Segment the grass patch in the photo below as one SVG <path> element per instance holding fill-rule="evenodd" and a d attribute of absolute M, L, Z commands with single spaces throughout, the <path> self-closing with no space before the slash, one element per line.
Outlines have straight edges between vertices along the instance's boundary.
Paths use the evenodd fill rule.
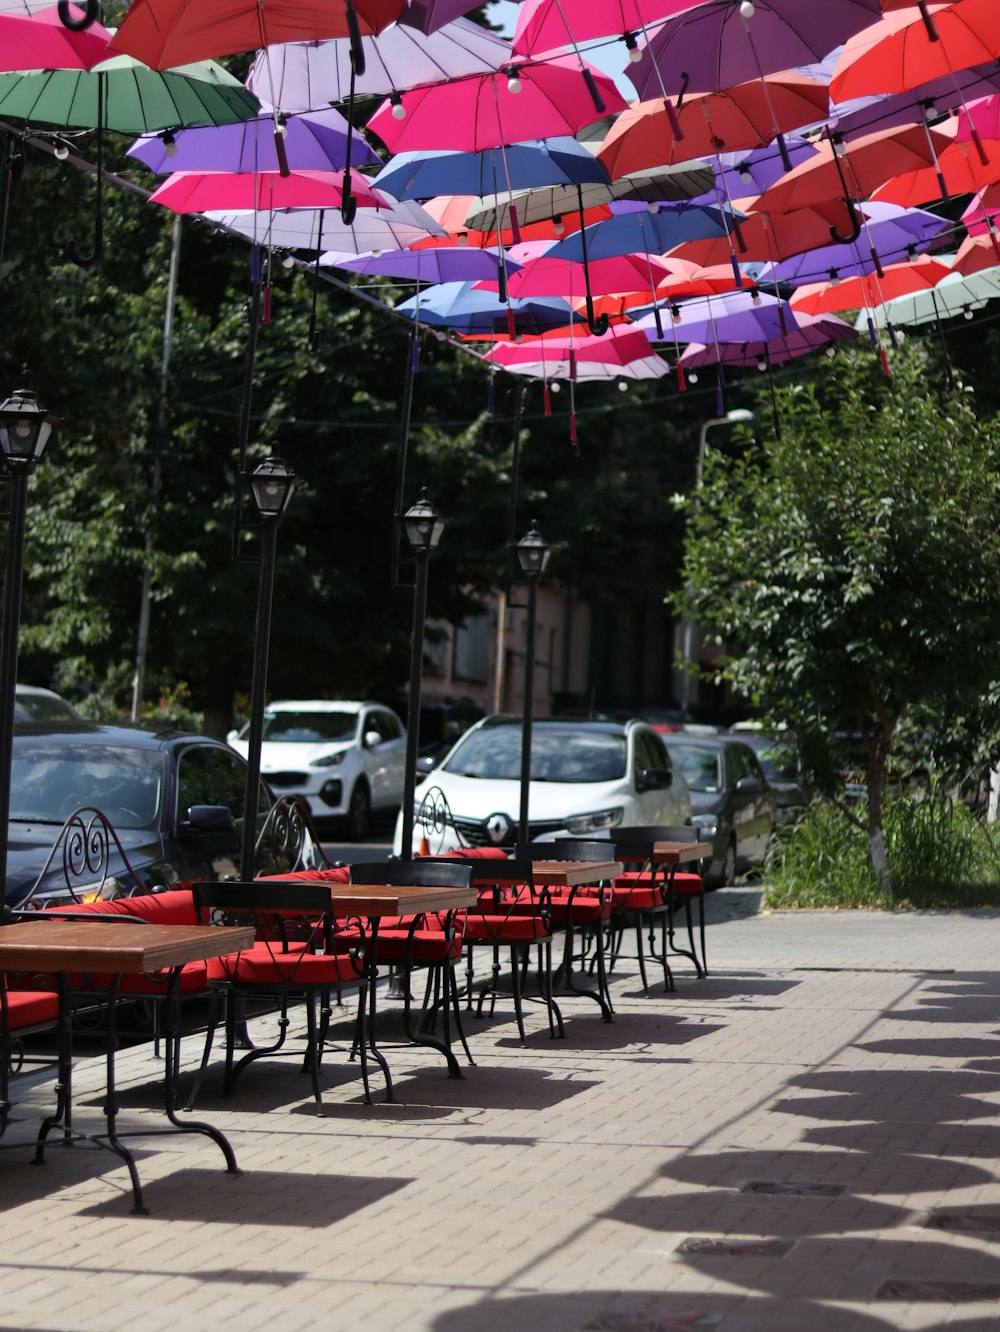
<path fill-rule="evenodd" d="M 826 802 L 816 802 L 798 825 L 782 830 L 769 855 L 764 905 L 773 909 L 804 908 L 871 908 L 900 907 L 923 908 L 1000 907 L 1000 843 L 996 831 L 965 805 L 933 796 L 916 800 L 901 798 L 886 802 L 884 809 L 884 831 L 887 861 L 893 888 L 893 902 L 889 905 L 879 892 L 869 859 L 867 832 L 855 826 L 842 810 Z"/>

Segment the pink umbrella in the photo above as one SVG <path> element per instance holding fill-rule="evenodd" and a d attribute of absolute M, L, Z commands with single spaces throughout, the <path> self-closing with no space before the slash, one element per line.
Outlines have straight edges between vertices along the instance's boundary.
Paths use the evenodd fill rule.
<path fill-rule="evenodd" d="M 512 45 L 516 54 L 528 55 L 555 50 L 573 43 L 593 40 L 615 35 L 621 36 L 630 52 L 636 51 L 636 60 L 639 51 L 634 36 L 651 24 L 658 22 L 691 5 L 691 0 L 524 0 L 519 12 Z"/>
<path fill-rule="evenodd" d="M 510 258 L 522 266 L 508 278 L 508 290 L 511 297 L 563 296 L 571 301 L 583 297 L 585 290 L 582 264 L 575 261 L 546 257 L 545 250 L 549 248 L 549 243 L 530 242 L 510 250 Z M 589 265 L 591 290 L 598 295 L 639 294 L 646 300 L 652 300 L 654 287 L 672 274 L 670 267 L 657 257 L 642 255 L 625 255 L 607 259 L 591 261 Z"/>
<path fill-rule="evenodd" d="M 994 225 L 1000 214 L 1000 183 L 994 182 L 979 190 L 961 215 L 961 220 L 970 236 L 980 236 L 994 230 Z"/>
<path fill-rule="evenodd" d="M 611 79 L 590 66 L 584 66 L 585 82 L 581 82 L 580 66 L 573 57 L 558 57 L 544 63 L 514 62 L 503 71 L 402 93 L 403 119 L 395 118 L 391 101 L 385 100 L 367 125 L 392 152 L 433 150 L 482 151 L 525 140 L 575 134 L 601 116 L 622 111 L 627 106 Z"/>
<path fill-rule="evenodd" d="M 645 334 L 633 328 L 610 329 L 600 338 L 567 339 L 563 338 L 526 341 L 519 343 L 501 342 L 483 357 L 487 363 L 502 366 L 512 372 L 547 379 L 568 379 L 573 382 L 590 379 L 659 378 L 668 372 L 668 366 L 657 354 Z"/>
<path fill-rule="evenodd" d="M 24 14 L 0 13 L 0 71 L 8 72 L 50 69 L 73 69 L 88 70 L 109 57 L 108 43 L 113 35 L 110 31 L 96 23 L 83 30 L 73 30 L 64 26 L 60 18 L 58 6 L 53 5 L 30 16 Z M 72 13 L 83 13 L 75 6 L 70 6 Z"/>
<path fill-rule="evenodd" d="M 278 170 L 256 173 L 198 172 L 176 172 L 165 180 L 149 197 L 149 202 L 160 204 L 179 214 L 200 213 L 212 210 L 267 210 L 291 208 L 340 208 L 343 196 L 343 172 L 297 171 L 283 177 Z M 362 208 L 390 207 L 388 201 L 372 188 L 368 180 L 357 172 L 352 172 L 352 190 Z"/>

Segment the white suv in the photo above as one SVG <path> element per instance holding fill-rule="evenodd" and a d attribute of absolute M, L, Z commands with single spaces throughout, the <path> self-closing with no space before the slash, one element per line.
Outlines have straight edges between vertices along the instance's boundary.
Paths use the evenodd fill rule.
<path fill-rule="evenodd" d="M 661 824 L 682 825 L 691 821 L 691 801 L 686 782 L 674 768 L 660 735 L 646 723 L 554 720 L 534 722 L 528 811 L 530 840 L 549 839 L 554 835 L 595 836 L 621 826 Z M 438 766 L 427 775 L 415 791 L 414 851 L 425 841 L 433 854 L 460 846 L 515 845 L 520 806 L 521 717 L 494 714 L 469 729 Z M 394 848 L 398 855 L 402 848 L 402 816 L 397 821 Z"/>
<path fill-rule="evenodd" d="M 316 819 L 344 818 L 351 836 L 358 841 L 367 834 L 373 811 L 392 812 L 400 807 L 404 785 L 406 734 L 400 718 L 390 709 L 374 702 L 310 700 L 272 702 L 264 711 L 261 752 L 261 775 L 278 795 L 303 795 Z M 249 724 L 227 736 L 228 743 L 246 759 Z"/>

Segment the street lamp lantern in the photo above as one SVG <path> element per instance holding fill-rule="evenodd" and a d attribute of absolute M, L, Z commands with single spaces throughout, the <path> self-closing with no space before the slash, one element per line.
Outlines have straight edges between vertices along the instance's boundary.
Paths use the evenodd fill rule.
<path fill-rule="evenodd" d="M 546 570 L 551 552 L 534 519 L 528 531 L 517 544 L 517 554 L 522 571 L 530 579 L 539 577 Z"/>
<path fill-rule="evenodd" d="M 41 460 L 53 431 L 59 423 L 58 418 L 47 412 L 27 383 L 29 376 L 25 370 L 23 385 L 15 389 L 0 406 L 0 448 L 9 467 L 31 469 Z"/>
<path fill-rule="evenodd" d="M 403 517 L 404 528 L 411 547 L 417 557 L 428 554 L 437 547 L 443 533 L 445 523 L 427 497 L 426 490 L 422 490 L 420 499 L 406 511 Z"/>
<path fill-rule="evenodd" d="M 256 511 L 262 521 L 278 523 L 283 517 L 297 487 L 297 476 L 279 457 L 269 457 L 260 463 L 250 475 L 249 482 Z"/>

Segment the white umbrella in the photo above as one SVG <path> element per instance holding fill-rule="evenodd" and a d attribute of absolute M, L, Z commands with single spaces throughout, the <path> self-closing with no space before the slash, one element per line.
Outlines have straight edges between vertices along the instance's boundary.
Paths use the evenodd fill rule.
<path fill-rule="evenodd" d="M 472 75 L 491 73 L 511 62 L 510 44 L 467 19 L 461 18 L 428 35 L 408 26 L 392 24 L 377 35 L 360 39 L 365 55 L 365 71 L 354 79 L 354 90 L 357 95 L 386 95 L 420 85 L 441 82 Z M 351 43 L 347 38 L 321 41 L 280 44 L 259 51 L 245 82 L 262 103 L 286 110 L 309 110 L 348 99 L 351 87 Z"/>
<path fill-rule="evenodd" d="M 345 227 L 337 209 L 307 209 L 264 211 L 211 211 L 202 215 L 205 219 L 259 244 L 283 248 L 365 253 L 374 250 L 397 250 L 432 236 L 441 237 L 448 234 L 424 210 L 414 203 L 398 203 L 391 209 L 360 209 L 351 225 Z"/>
<path fill-rule="evenodd" d="M 871 313 L 877 326 L 916 326 L 968 314 L 985 305 L 988 300 L 1000 297 L 1000 270 L 992 269 L 965 277 L 958 273 L 950 274 L 931 289 L 896 298 L 877 307 Z M 869 312 L 862 311 L 855 326 L 862 330 L 868 327 Z"/>

